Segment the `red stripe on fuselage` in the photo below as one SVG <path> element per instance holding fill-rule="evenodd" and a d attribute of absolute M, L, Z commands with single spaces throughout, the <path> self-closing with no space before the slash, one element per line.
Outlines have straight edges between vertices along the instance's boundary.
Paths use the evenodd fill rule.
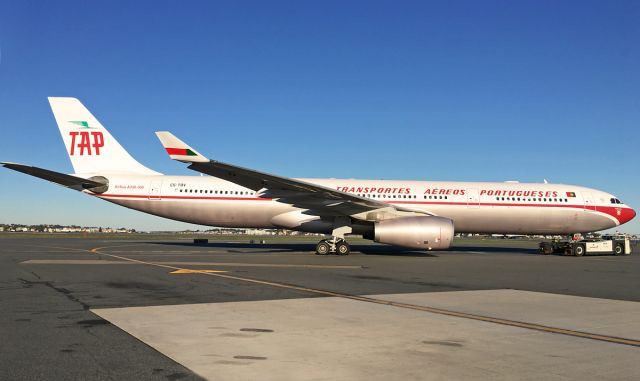
<path fill-rule="evenodd" d="M 92 194 L 95 196 L 109 198 L 109 197 L 143 199 L 175 199 L 198 200 L 234 200 L 257 201 L 268 201 L 273 200 L 270 198 L 260 198 L 238 197 L 207 197 L 185 196 L 179 196 L 157 195 L 131 195 L 109 194 Z"/>

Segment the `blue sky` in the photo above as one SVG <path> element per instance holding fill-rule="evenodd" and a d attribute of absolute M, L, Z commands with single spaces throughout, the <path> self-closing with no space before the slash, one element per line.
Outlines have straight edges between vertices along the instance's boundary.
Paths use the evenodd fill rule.
<path fill-rule="evenodd" d="M 144 164 L 167 174 L 193 174 L 179 163 L 168 160 L 152 132 L 169 129 L 210 157 L 287 176 L 480 181 L 543 181 L 583 185 L 611 192 L 633 207 L 640 208 L 638 168 L 640 128 L 640 1 L 441 1 L 437 2 L 361 1 L 151 2 L 19 1 L 0 4 L 0 160 L 26 163 L 64 172 L 73 172 L 45 97 L 50 96 L 78 96 L 131 154 Z M 51 223 L 133 227 L 140 229 L 181 229 L 190 226 L 121 208 L 6 169 L 0 170 L 0 222 Z M 640 232 L 639 218 L 621 230 Z"/>

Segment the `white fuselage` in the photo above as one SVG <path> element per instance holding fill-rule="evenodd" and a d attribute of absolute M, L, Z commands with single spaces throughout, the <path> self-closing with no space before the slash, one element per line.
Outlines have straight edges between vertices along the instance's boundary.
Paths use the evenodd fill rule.
<path fill-rule="evenodd" d="M 617 226 L 635 217 L 635 212 L 606 192 L 573 185 L 526 183 L 451 182 L 333 179 L 301 179 L 301 180 L 361 196 L 452 219 L 457 233 L 563 234 L 597 231 Z M 107 191 L 96 196 L 119 205 L 175 220 L 210 226 L 257 228 L 286 228 L 303 231 L 331 233 L 332 224 L 322 224 L 318 216 L 316 223 L 307 224 L 303 210 L 276 200 L 258 197 L 254 191 L 226 181 L 206 176 L 154 176 L 108 175 L 109 187 Z M 354 233 L 361 232 L 366 226 L 354 229 Z"/>

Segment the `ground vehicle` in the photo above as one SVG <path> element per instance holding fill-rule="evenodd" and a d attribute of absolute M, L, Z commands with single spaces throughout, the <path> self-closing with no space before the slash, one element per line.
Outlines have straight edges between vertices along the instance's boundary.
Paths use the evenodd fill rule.
<path fill-rule="evenodd" d="M 632 254 L 631 243 L 628 237 L 620 235 L 605 235 L 598 239 L 584 239 L 576 241 L 563 241 L 541 242 L 539 248 L 540 254 L 563 253 L 566 255 L 581 256 L 585 254 L 603 254 L 626 255 Z"/>

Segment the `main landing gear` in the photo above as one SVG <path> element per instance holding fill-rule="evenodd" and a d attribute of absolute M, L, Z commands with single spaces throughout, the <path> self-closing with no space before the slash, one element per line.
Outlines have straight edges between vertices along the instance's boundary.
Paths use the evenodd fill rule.
<path fill-rule="evenodd" d="M 344 238 L 345 234 L 352 234 L 351 221 L 349 217 L 341 216 L 343 217 L 336 217 L 334 221 L 334 226 L 331 234 L 332 238 L 328 239 L 324 239 L 319 242 L 316 248 L 316 255 L 328 255 L 330 254 L 347 255 L 350 253 L 350 246 Z"/>
<path fill-rule="evenodd" d="M 330 239 L 326 239 L 322 240 L 317 244 L 316 251 L 316 255 L 327 255 L 331 254 L 342 255 L 348 255 L 350 252 L 350 247 L 346 240 L 334 236 Z"/>

